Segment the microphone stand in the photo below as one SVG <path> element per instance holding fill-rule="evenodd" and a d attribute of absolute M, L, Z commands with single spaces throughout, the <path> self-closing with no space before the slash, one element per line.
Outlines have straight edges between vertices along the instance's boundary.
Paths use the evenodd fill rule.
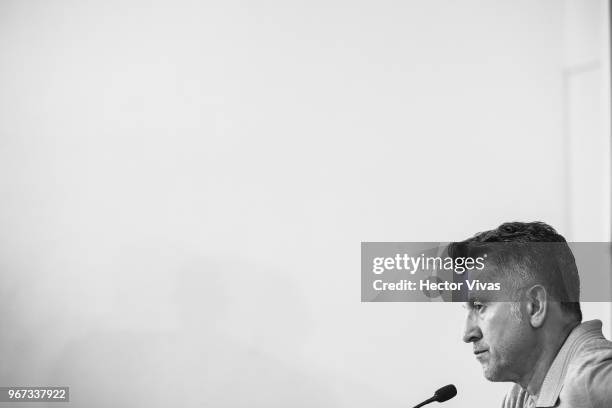
<path fill-rule="evenodd" d="M 415 408 L 419 408 L 425 405 L 437 400 L 438 399 L 434 396 L 422 402 L 414 407 Z"/>

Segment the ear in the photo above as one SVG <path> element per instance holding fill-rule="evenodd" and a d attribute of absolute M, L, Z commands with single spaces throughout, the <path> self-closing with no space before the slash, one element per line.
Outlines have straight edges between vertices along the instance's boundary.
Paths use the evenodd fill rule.
<path fill-rule="evenodd" d="M 543 325 L 547 315 L 549 304 L 549 298 L 545 288 L 541 285 L 537 284 L 529 288 L 525 293 L 526 301 L 526 310 L 530 323 L 534 328 L 538 328 Z"/>

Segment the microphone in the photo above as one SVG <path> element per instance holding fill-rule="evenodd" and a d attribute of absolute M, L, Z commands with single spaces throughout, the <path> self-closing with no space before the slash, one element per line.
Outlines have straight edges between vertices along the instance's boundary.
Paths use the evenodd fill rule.
<path fill-rule="evenodd" d="M 449 384 L 435 391 L 434 396 L 430 398 L 415 406 L 414 408 L 419 408 L 434 401 L 444 402 L 456 396 L 457 394 L 457 389 L 453 384 Z"/>

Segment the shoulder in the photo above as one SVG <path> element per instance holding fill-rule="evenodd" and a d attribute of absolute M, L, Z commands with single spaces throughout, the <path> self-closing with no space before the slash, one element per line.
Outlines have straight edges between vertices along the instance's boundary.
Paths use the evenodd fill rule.
<path fill-rule="evenodd" d="M 604 338 L 594 338 L 582 344 L 575 357 L 571 362 L 568 368 L 564 387 L 566 391 L 590 401 L 593 408 L 612 407 L 612 374 L 612 343 Z"/>
<path fill-rule="evenodd" d="M 504 398 L 502 405 L 502 408 L 520 408 L 527 407 L 527 400 L 529 396 L 527 392 L 518 384 L 514 384 L 510 389 Z"/>

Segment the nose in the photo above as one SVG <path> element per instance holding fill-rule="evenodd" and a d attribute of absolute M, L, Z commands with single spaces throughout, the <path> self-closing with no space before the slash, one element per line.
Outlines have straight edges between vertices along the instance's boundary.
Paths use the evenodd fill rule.
<path fill-rule="evenodd" d="M 476 342 L 482 338 L 482 333 L 479 327 L 475 318 L 472 313 L 468 313 L 466 320 L 465 325 L 463 336 L 463 341 L 467 343 Z"/>

